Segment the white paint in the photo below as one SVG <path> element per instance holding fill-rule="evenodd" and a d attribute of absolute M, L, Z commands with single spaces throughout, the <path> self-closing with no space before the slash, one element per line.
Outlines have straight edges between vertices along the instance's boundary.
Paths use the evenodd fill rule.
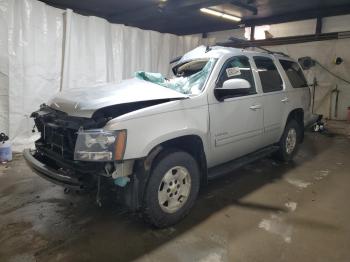
<path fill-rule="evenodd" d="M 209 254 L 205 257 L 200 259 L 199 261 L 202 262 L 212 262 L 216 261 L 214 262 L 224 261 L 224 255 L 220 253 L 211 253 Z"/>
<path fill-rule="evenodd" d="M 325 170 L 321 170 L 318 176 L 315 177 L 316 180 L 321 180 L 326 177 L 328 176 L 330 171 L 327 169 Z"/>
<path fill-rule="evenodd" d="M 306 20 L 291 22 L 276 24 L 271 25 L 269 30 L 268 31 L 272 34 L 274 38 L 279 37 L 297 36 L 313 34 L 315 33 L 316 25 L 316 19 L 309 19 L 311 20 Z"/>
<path fill-rule="evenodd" d="M 265 32 L 268 31 L 269 33 L 271 25 L 263 25 L 261 26 L 256 26 L 255 28 L 254 35 L 254 39 L 257 40 L 261 40 L 266 39 L 266 37 Z M 251 32 L 251 27 L 246 27 L 245 30 L 245 38 L 249 40 L 250 40 Z"/>
<path fill-rule="evenodd" d="M 235 37 L 241 39 L 245 39 L 244 35 L 245 33 L 245 29 L 243 28 L 240 29 L 228 30 L 212 32 L 208 33 L 208 38 L 212 38 L 213 40 L 215 39 L 214 43 L 217 42 L 224 42 L 228 41 L 229 37 Z"/>
<path fill-rule="evenodd" d="M 297 203 L 295 202 L 290 201 L 286 203 L 285 202 L 285 206 L 291 211 L 294 212 L 295 211 L 297 207 Z"/>
<path fill-rule="evenodd" d="M 346 15 L 327 17 L 323 18 L 322 25 L 322 33 L 340 32 L 345 31 L 350 31 L 350 14 Z"/>
<path fill-rule="evenodd" d="M 293 229 L 292 225 L 287 224 L 282 217 L 278 216 L 279 215 L 272 214 L 269 219 L 263 219 L 259 224 L 259 228 L 263 229 L 268 232 L 279 236 L 287 243 L 290 243 L 292 239 L 292 233 Z"/>
<path fill-rule="evenodd" d="M 325 170 L 321 170 L 320 173 L 322 176 L 328 176 L 329 172 L 329 170 L 327 169 Z"/>
<path fill-rule="evenodd" d="M 290 184 L 295 186 L 301 189 L 304 189 L 311 185 L 313 183 L 303 181 L 298 179 L 286 178 L 286 181 Z"/>

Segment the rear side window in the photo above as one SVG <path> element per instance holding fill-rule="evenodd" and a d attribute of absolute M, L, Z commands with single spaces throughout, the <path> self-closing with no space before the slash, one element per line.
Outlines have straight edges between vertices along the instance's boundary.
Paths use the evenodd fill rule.
<path fill-rule="evenodd" d="M 308 85 L 304 75 L 298 63 L 291 61 L 284 60 L 280 60 L 280 62 L 282 66 L 285 71 L 290 82 L 294 89 L 295 88 L 300 88 L 307 87 Z"/>
<path fill-rule="evenodd" d="M 283 89 L 283 82 L 281 77 L 272 59 L 265 57 L 254 57 L 254 59 L 258 72 L 261 82 L 263 92 L 266 93 L 270 92 L 279 91 Z"/>

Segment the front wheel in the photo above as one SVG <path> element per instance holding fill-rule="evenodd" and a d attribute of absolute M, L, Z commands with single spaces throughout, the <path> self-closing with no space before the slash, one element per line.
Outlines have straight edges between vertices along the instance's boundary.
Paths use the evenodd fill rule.
<path fill-rule="evenodd" d="M 161 228 L 169 226 L 178 222 L 187 214 L 193 205 L 198 195 L 200 183 L 200 174 L 197 162 L 190 154 L 182 151 L 163 152 L 155 161 L 146 190 L 143 207 L 143 214 L 146 221 L 156 227 Z"/>
<path fill-rule="evenodd" d="M 284 132 L 279 143 L 279 149 L 276 153 L 276 156 L 279 160 L 284 161 L 291 161 L 297 152 L 298 151 L 299 143 L 301 139 L 301 128 L 297 122 L 293 119 L 291 119 L 287 124 L 285 128 Z"/>

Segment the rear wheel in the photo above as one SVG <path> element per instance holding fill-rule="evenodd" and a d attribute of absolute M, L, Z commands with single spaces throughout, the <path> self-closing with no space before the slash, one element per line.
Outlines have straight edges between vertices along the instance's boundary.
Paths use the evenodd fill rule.
<path fill-rule="evenodd" d="M 298 123 L 294 119 L 290 119 L 285 128 L 284 132 L 279 143 L 279 149 L 276 154 L 276 156 L 279 160 L 284 161 L 291 161 L 297 152 L 298 151 L 299 143 L 301 140 L 301 130 L 302 130 Z"/>
<path fill-rule="evenodd" d="M 188 153 L 181 151 L 164 152 L 155 161 L 146 190 L 143 207 L 143 214 L 146 221 L 156 227 L 160 228 L 169 226 L 181 220 L 189 211 L 193 205 L 198 195 L 200 182 L 200 175 L 198 165 L 195 159 Z"/>

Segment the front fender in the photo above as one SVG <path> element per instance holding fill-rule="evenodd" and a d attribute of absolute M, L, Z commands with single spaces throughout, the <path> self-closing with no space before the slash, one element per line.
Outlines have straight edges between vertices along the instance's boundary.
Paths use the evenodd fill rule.
<path fill-rule="evenodd" d="M 141 117 L 118 122 L 106 128 L 110 130 L 123 129 L 127 129 L 127 143 L 124 156 L 124 160 L 131 159 L 136 159 L 146 157 L 154 147 L 168 140 L 187 135 L 197 135 L 202 139 L 204 150 L 207 151 L 209 121 L 207 105 L 190 108 L 185 108 Z"/>

